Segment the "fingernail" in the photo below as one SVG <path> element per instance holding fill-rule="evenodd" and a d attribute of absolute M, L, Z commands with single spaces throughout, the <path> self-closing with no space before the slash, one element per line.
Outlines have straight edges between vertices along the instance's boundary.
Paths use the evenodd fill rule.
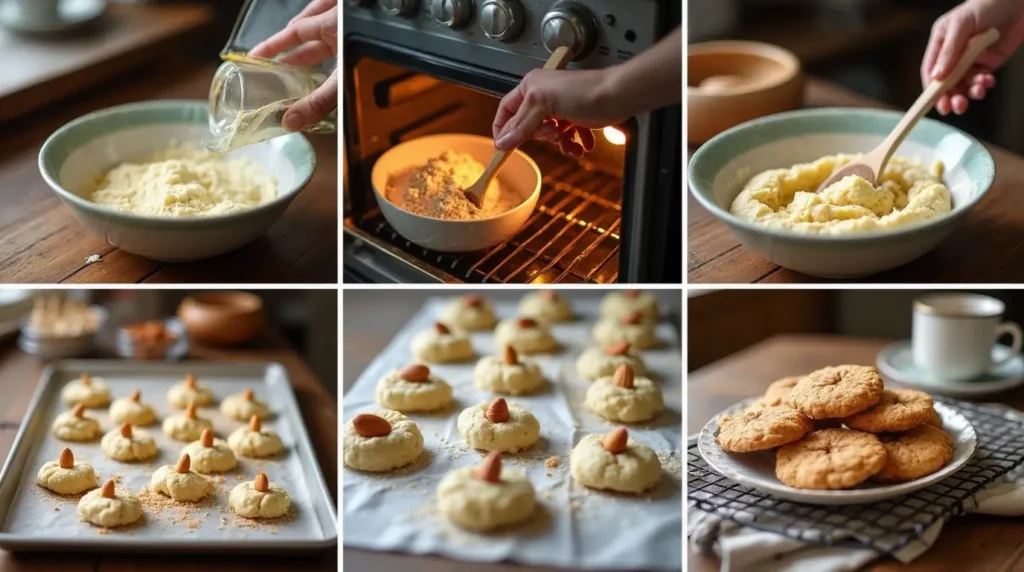
<path fill-rule="evenodd" d="M 283 116 L 282 124 L 285 129 L 292 132 L 299 131 L 304 125 L 304 121 L 300 112 L 296 111 L 290 111 Z"/>
<path fill-rule="evenodd" d="M 512 143 L 513 135 L 514 135 L 512 131 L 509 131 L 497 137 L 499 138 L 495 140 L 495 147 L 500 150 L 504 150 Z"/>

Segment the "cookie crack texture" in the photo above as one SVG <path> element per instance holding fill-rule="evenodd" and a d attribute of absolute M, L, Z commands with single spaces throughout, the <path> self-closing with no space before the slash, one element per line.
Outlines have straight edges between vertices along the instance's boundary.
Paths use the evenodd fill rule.
<path fill-rule="evenodd" d="M 814 428 L 809 419 L 797 410 L 784 407 L 769 407 L 748 410 L 735 415 L 725 416 L 720 419 L 718 433 L 716 440 L 723 449 L 730 452 L 750 452 L 771 449 L 798 440 Z"/>
<path fill-rule="evenodd" d="M 776 476 L 783 483 L 794 488 L 829 490 L 850 488 L 865 481 L 880 471 L 887 461 L 886 449 L 876 436 L 864 432 L 840 429 L 824 429 L 811 433 L 800 440 L 780 448 L 777 454 Z"/>
<path fill-rule="evenodd" d="M 872 407 L 880 401 L 883 391 L 883 382 L 876 368 L 868 366 L 842 365 L 841 366 L 827 367 L 808 374 L 795 385 L 789 395 L 789 404 L 811 419 L 824 419 L 848 417 Z"/>

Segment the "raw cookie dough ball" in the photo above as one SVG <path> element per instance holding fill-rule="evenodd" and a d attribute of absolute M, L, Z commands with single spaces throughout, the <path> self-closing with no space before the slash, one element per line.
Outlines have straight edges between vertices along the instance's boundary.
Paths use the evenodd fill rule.
<path fill-rule="evenodd" d="M 143 515 L 142 505 L 136 495 L 126 488 L 116 488 L 113 480 L 107 480 L 102 487 L 86 494 L 79 502 L 77 510 L 80 519 L 91 524 L 107 528 L 112 528 L 130 524 L 140 520 Z"/>
<path fill-rule="evenodd" d="M 409 464 L 418 458 L 423 451 L 423 438 L 416 424 L 411 419 L 396 411 L 383 410 L 370 414 L 359 414 L 345 426 L 343 437 L 344 464 L 358 470 L 373 472 L 384 472 Z"/>
<path fill-rule="evenodd" d="M 433 328 L 418 333 L 412 340 L 412 351 L 417 360 L 429 363 L 446 363 L 466 361 L 475 356 L 469 337 L 457 330 L 453 330 L 441 322 L 436 322 Z"/>
<path fill-rule="evenodd" d="M 53 434 L 59 439 L 67 441 L 80 442 L 93 441 L 99 436 L 100 426 L 97 420 L 84 414 L 85 406 L 77 403 L 72 410 L 60 413 L 55 420 L 52 427 Z"/>
<path fill-rule="evenodd" d="M 268 406 L 263 402 L 255 398 L 253 391 L 249 388 L 238 394 L 227 396 L 222 402 L 220 408 L 223 413 L 229 417 L 239 421 L 247 421 L 253 415 L 258 415 L 262 419 L 266 419 L 270 418 L 272 414 Z"/>
<path fill-rule="evenodd" d="M 188 373 L 184 380 L 177 382 L 168 390 L 167 395 L 168 402 L 175 408 L 183 409 L 193 403 L 200 407 L 209 405 L 213 403 L 213 394 L 211 389 L 207 386 L 198 383 L 196 376 L 192 373 Z"/>
<path fill-rule="evenodd" d="M 577 372 L 580 377 L 589 381 L 593 381 L 600 378 L 612 376 L 618 367 L 622 365 L 627 365 L 631 367 L 635 375 L 646 375 L 646 366 L 639 352 L 633 349 L 629 342 L 621 342 L 604 348 L 590 347 L 581 354 L 576 363 Z"/>
<path fill-rule="evenodd" d="M 626 429 L 621 427 L 605 435 L 592 434 L 585 436 L 573 450 L 570 459 L 570 472 L 577 482 L 591 488 L 626 493 L 639 494 L 657 485 L 661 476 L 661 465 L 656 453 L 649 447 L 630 438 Z"/>
<path fill-rule="evenodd" d="M 512 345 L 517 352 L 521 354 L 550 353 L 558 349 L 558 342 L 551 334 L 547 327 L 532 318 L 525 317 L 505 320 L 498 324 L 495 337 L 499 351 L 507 345 Z"/>
<path fill-rule="evenodd" d="M 376 390 L 376 399 L 381 406 L 403 412 L 430 411 L 438 410 L 448 406 L 452 400 L 452 388 L 446 381 L 431 372 L 427 366 L 420 364 L 412 364 L 399 370 L 394 371 L 383 377 L 378 383 Z"/>
<path fill-rule="evenodd" d="M 470 446 L 480 450 L 509 452 L 514 454 L 535 444 L 540 436 L 540 425 L 536 418 L 523 407 L 514 404 L 509 405 L 504 398 L 498 398 L 490 403 L 484 403 L 467 408 L 459 415 L 457 425 L 459 432 Z"/>
<path fill-rule="evenodd" d="M 101 440 L 101 448 L 106 455 L 115 460 L 124 462 L 145 461 L 157 456 L 157 447 L 154 440 L 145 431 L 133 429 L 131 423 L 123 423 L 119 429 L 115 429 L 105 434 Z"/>
<path fill-rule="evenodd" d="M 629 423 L 633 423 L 651 420 L 662 411 L 664 406 L 661 390 L 650 379 L 636 376 L 628 365 L 621 365 L 612 377 L 599 378 L 589 387 L 585 397 L 585 405 L 588 410 L 608 420 Z"/>
<path fill-rule="evenodd" d="M 620 318 L 603 318 L 595 324 L 593 331 L 593 337 L 600 347 L 608 347 L 625 342 L 638 349 L 645 349 L 657 345 L 657 339 L 653 322 L 644 321 L 640 313 L 634 313 Z"/>
<path fill-rule="evenodd" d="M 197 473 L 190 470 L 191 464 L 189 454 L 183 454 L 176 466 L 165 465 L 156 470 L 151 479 L 151 489 L 165 495 L 179 502 L 196 502 L 213 493 L 213 485 L 208 479 Z"/>
<path fill-rule="evenodd" d="M 275 455 L 284 449 L 283 443 L 277 433 L 270 429 L 263 428 L 260 417 L 253 415 L 248 426 L 239 428 L 230 434 L 227 441 L 229 447 L 238 455 L 251 458 L 263 458 Z"/>
<path fill-rule="evenodd" d="M 544 377 L 538 365 L 529 361 L 521 361 L 512 345 L 506 345 L 502 356 L 487 356 L 481 359 L 477 364 L 474 371 L 474 377 L 477 387 L 493 392 L 514 395 L 523 395 L 535 392 L 544 385 Z"/>
<path fill-rule="evenodd" d="M 96 487 L 98 482 L 98 478 L 92 466 L 84 463 L 76 463 L 72 451 L 68 448 L 63 448 L 58 460 L 45 463 L 40 469 L 37 475 L 37 483 L 42 487 L 62 495 L 74 495 Z"/>
<path fill-rule="evenodd" d="M 240 516 L 253 519 L 266 518 L 275 518 L 285 515 L 290 509 L 290 499 L 284 488 L 275 483 L 270 483 L 266 473 L 258 472 L 254 480 L 241 483 L 233 488 L 229 496 L 229 503 L 233 511 Z"/>
<path fill-rule="evenodd" d="M 162 426 L 163 432 L 171 438 L 177 441 L 184 442 L 191 442 L 199 439 L 205 429 L 212 429 L 212 422 L 208 419 L 199 417 L 196 409 L 195 404 L 190 404 L 185 411 L 173 414 L 164 419 Z"/>
<path fill-rule="evenodd" d="M 149 405 L 141 402 L 141 392 L 136 388 L 129 397 L 114 400 L 110 407 L 109 412 L 111 420 L 118 424 L 123 423 L 129 423 L 135 426 L 147 426 L 152 424 L 157 420 L 153 408 Z"/>
<path fill-rule="evenodd" d="M 575 316 L 570 303 L 567 299 L 560 297 L 555 290 L 543 290 L 529 293 L 523 297 L 518 306 L 518 312 L 520 316 L 533 318 L 542 323 L 549 324 L 574 320 Z"/>
<path fill-rule="evenodd" d="M 493 329 L 496 323 L 495 315 L 491 306 L 486 299 L 478 295 L 469 295 L 450 300 L 443 308 L 440 316 L 441 322 L 462 330 L 471 331 L 484 331 Z"/>
<path fill-rule="evenodd" d="M 603 318 L 623 318 L 634 313 L 639 313 L 645 321 L 656 321 L 658 316 L 657 301 L 653 295 L 636 290 L 627 290 L 620 292 L 612 292 L 606 295 L 600 305 L 600 313 Z"/>
<path fill-rule="evenodd" d="M 501 452 L 494 451 L 485 459 L 480 467 L 465 467 L 456 469 L 448 473 L 439 484 L 436 493 L 439 510 L 450 520 L 462 527 L 476 531 L 486 531 L 522 522 L 533 514 L 535 507 L 535 492 L 528 478 L 518 471 L 501 467 Z"/>
<path fill-rule="evenodd" d="M 79 379 L 67 383 L 62 390 L 62 397 L 65 402 L 72 405 L 81 404 L 88 408 L 101 407 L 110 402 L 110 390 L 102 378 L 95 378 L 84 372 Z"/>
<path fill-rule="evenodd" d="M 189 444 L 183 449 L 182 454 L 188 454 L 191 459 L 191 466 L 197 472 L 204 474 L 221 473 L 229 471 L 235 468 L 238 462 L 232 450 L 224 440 L 214 438 L 213 429 L 206 429 L 199 440 Z"/>

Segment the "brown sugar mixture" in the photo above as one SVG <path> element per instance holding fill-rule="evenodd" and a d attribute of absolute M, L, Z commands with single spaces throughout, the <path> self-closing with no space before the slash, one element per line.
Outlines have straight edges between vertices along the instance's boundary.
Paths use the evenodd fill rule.
<path fill-rule="evenodd" d="M 385 193 L 388 200 L 403 210 L 426 217 L 449 220 L 462 220 L 488 218 L 505 212 L 519 205 L 524 199 L 514 191 L 506 188 L 494 179 L 488 189 L 484 203 L 480 209 L 466 198 L 463 191 L 473 185 L 484 172 L 485 166 L 467 154 L 445 151 L 440 156 L 428 160 L 424 166 L 410 168 L 390 175 Z"/>

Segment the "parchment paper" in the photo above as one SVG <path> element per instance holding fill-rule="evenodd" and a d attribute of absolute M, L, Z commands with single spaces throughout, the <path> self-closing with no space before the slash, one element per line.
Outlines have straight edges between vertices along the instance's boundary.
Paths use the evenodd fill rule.
<path fill-rule="evenodd" d="M 666 410 L 653 422 L 628 427 L 631 436 L 651 446 L 663 460 L 662 482 L 646 495 L 632 496 L 593 491 L 575 483 L 569 472 L 569 452 L 582 437 L 592 432 L 605 433 L 616 426 L 584 410 L 583 398 L 589 383 L 575 375 L 575 362 L 581 352 L 592 344 L 591 330 L 598 316 L 597 300 L 574 301 L 579 321 L 555 325 L 551 331 L 563 346 L 561 353 L 531 357 L 539 362 L 549 382 L 547 390 L 534 396 L 506 397 L 510 403 L 524 404 L 541 423 L 541 440 L 532 449 L 502 459 L 527 473 L 537 492 L 538 510 L 530 521 L 512 529 L 483 535 L 467 532 L 449 523 L 435 508 L 435 490 L 442 477 L 453 468 L 478 464 L 484 455 L 465 444 L 455 427 L 458 413 L 466 407 L 491 400 L 495 395 L 475 388 L 472 374 L 475 363 L 431 366 L 453 386 L 456 403 L 442 414 L 411 414 L 425 437 L 425 454 L 417 463 L 390 474 L 376 475 L 343 467 L 343 539 L 346 546 L 421 554 L 435 553 L 459 559 L 481 561 L 511 560 L 525 563 L 588 568 L 642 569 L 680 569 L 682 545 L 681 430 L 682 393 L 681 351 L 675 327 L 664 321 L 657 326 L 660 347 L 642 352 L 645 362 L 664 392 Z M 360 377 L 342 401 L 345 422 L 360 413 L 380 409 L 374 398 L 375 383 L 388 372 L 412 361 L 410 342 L 416 332 L 431 327 L 444 300 L 431 298 Z M 496 353 L 493 332 L 472 333 L 472 343 L 479 357 Z M 516 316 L 515 303 L 497 303 L 495 309 L 501 319 Z M 559 466 L 550 469 L 544 461 L 557 455 Z"/>

